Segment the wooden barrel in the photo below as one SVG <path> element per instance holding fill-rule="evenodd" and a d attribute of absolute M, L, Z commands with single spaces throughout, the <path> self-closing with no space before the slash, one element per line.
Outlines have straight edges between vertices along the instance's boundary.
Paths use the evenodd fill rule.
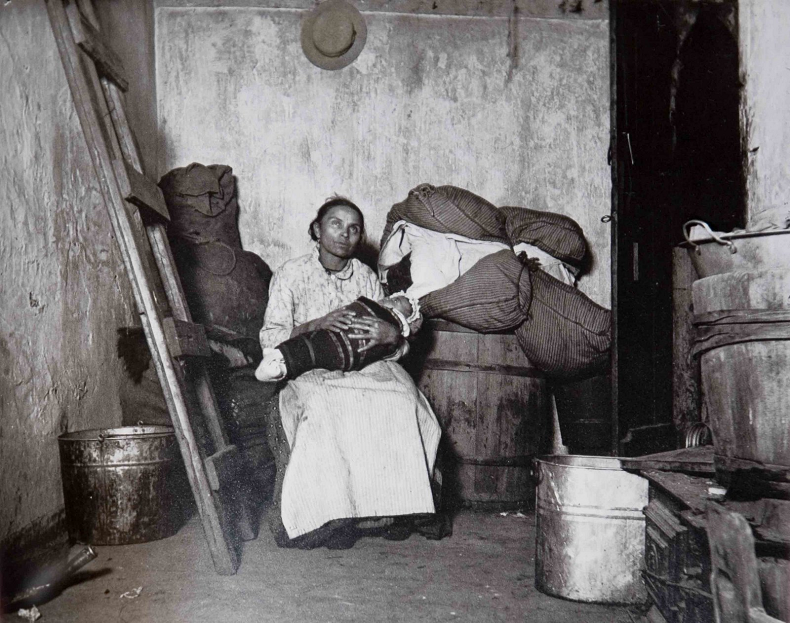
<path fill-rule="evenodd" d="M 701 380 L 704 404 L 708 412 L 714 439 L 716 471 L 729 482 L 735 472 L 759 472 L 764 479 L 790 482 L 790 310 L 724 310 L 695 316 L 695 353 L 701 357 Z"/>
<path fill-rule="evenodd" d="M 695 330 L 693 352 L 700 357 L 701 384 L 704 407 L 707 411 L 714 439 L 716 470 L 720 480 L 732 487 L 747 489 L 755 496 L 771 493 L 771 487 L 790 494 L 790 484 L 771 486 L 766 489 L 753 488 L 752 483 L 769 481 L 790 483 L 790 278 L 790 256 L 786 238 L 774 235 L 763 238 L 754 235 L 744 240 L 733 239 L 736 251 L 709 243 L 702 245 L 701 259 L 718 254 L 731 263 L 737 260 L 739 264 L 723 264 L 720 269 L 701 273 L 709 275 L 692 283 Z"/>
<path fill-rule="evenodd" d="M 758 271 L 727 273 L 696 280 L 692 285 L 692 298 L 694 313 L 698 315 L 705 313 L 726 310 L 773 310 L 790 308 L 790 268 L 781 270 L 771 269 Z"/>
<path fill-rule="evenodd" d="M 547 381 L 523 354 L 513 334 L 481 334 L 446 321 L 432 320 L 426 323 L 414 345 L 406 365 L 432 406 L 442 426 L 443 436 L 439 465 L 445 481 L 444 490 L 456 504 L 479 507 L 520 508 L 533 506 L 535 485 L 531 473 L 531 460 L 544 449 L 549 412 Z"/>

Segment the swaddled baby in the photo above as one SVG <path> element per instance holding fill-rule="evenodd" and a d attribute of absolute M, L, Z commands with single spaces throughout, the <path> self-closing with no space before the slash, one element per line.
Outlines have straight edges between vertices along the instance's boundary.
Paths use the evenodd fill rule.
<path fill-rule="evenodd" d="M 319 369 L 350 371 L 360 369 L 367 365 L 394 355 L 400 345 L 379 345 L 360 351 L 365 341 L 349 337 L 350 330 L 342 331 L 322 329 L 295 336 L 281 343 L 275 349 L 263 348 L 263 358 L 254 375 L 260 381 L 276 381 L 295 378 L 308 370 Z M 342 308 L 360 318 L 378 318 L 393 325 L 405 338 L 418 331 L 422 323 L 418 300 L 398 293 L 376 301 L 362 297 Z"/>

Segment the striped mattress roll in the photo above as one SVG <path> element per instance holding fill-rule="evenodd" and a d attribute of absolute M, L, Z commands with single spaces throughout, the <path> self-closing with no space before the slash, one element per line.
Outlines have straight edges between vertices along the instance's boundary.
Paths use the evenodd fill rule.
<path fill-rule="evenodd" d="M 382 238 L 383 247 L 396 223 L 404 220 L 424 228 L 441 233 L 455 234 L 478 240 L 495 241 L 508 243 L 504 217 L 496 206 L 479 196 L 467 190 L 449 185 L 435 187 L 429 184 L 422 184 L 409 191 L 407 198 L 403 201 L 393 205 L 387 216 L 385 228 Z"/>
<path fill-rule="evenodd" d="M 508 248 L 482 258 L 468 271 L 444 288 L 431 292 L 420 299 L 420 310 L 426 318 L 439 317 L 483 333 L 512 330 L 525 320 L 530 304 L 531 294 L 530 269 Z"/>
<path fill-rule="evenodd" d="M 515 246 L 520 243 L 527 243 L 537 247 L 555 258 L 579 268 L 587 253 L 587 245 L 582 228 L 570 217 L 552 212 L 535 210 L 521 207 L 508 207 L 500 207 L 500 212 L 504 215 L 507 235 L 511 245 Z"/>
<path fill-rule="evenodd" d="M 601 307 L 581 292 L 539 269 L 532 274 L 532 300 L 527 319 L 515 331 L 518 342 L 528 358 L 548 376 L 560 379 L 569 379 L 604 371 L 608 368 L 611 342 L 611 311 Z"/>

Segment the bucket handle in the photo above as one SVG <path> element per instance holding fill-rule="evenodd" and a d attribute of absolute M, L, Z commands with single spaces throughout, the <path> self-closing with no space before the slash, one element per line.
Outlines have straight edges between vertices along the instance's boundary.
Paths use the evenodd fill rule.
<path fill-rule="evenodd" d="M 701 250 L 698 244 L 692 242 L 689 236 L 690 230 L 690 226 L 697 225 L 703 227 L 714 241 L 715 241 L 719 244 L 728 246 L 731 254 L 737 253 L 737 248 L 733 242 L 729 240 L 725 240 L 712 231 L 710 227 L 706 222 L 699 220 L 688 220 L 683 226 L 683 232 L 685 240 L 693 249 L 697 255 L 701 255 Z"/>

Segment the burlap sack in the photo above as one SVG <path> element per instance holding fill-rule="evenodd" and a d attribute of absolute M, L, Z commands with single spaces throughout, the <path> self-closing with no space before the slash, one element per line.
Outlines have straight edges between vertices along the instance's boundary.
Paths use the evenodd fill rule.
<path fill-rule="evenodd" d="M 168 236 L 172 238 L 182 237 L 193 242 L 221 242 L 235 248 L 242 248 L 237 222 L 238 210 L 235 179 L 231 167 L 224 165 L 211 165 L 207 166 L 197 163 L 193 163 L 185 167 L 172 169 L 160 179 L 159 185 L 163 193 L 171 219 L 167 226 Z"/>
<path fill-rule="evenodd" d="M 195 321 L 210 327 L 214 326 L 257 339 L 268 301 L 268 288 L 272 273 L 268 265 L 257 255 L 242 249 L 237 222 L 238 209 L 235 180 L 230 166 L 193 164 L 173 170 L 161 178 L 160 183 L 171 218 L 167 230 L 175 261 L 190 311 Z"/>

